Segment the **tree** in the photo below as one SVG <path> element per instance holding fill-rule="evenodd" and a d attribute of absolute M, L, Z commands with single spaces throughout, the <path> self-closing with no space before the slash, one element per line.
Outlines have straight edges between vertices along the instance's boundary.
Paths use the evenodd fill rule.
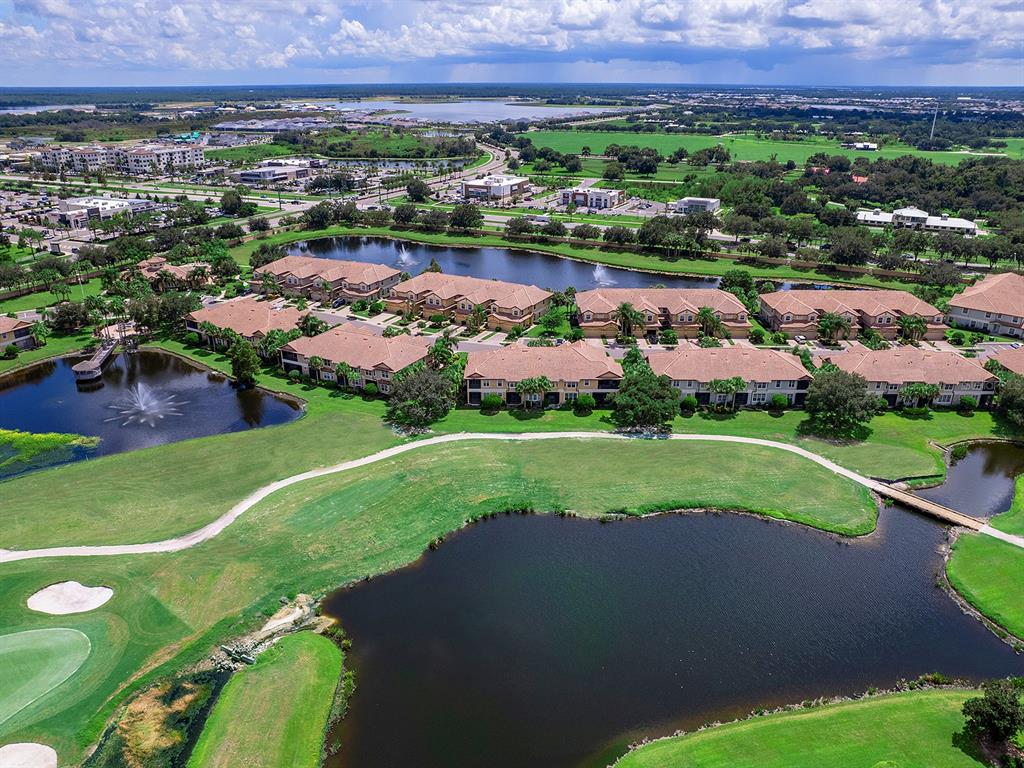
<path fill-rule="evenodd" d="M 303 335 L 307 337 L 311 337 L 319 335 L 325 332 L 329 327 L 327 323 L 312 314 L 306 314 L 299 321 L 298 326 Z"/>
<path fill-rule="evenodd" d="M 332 205 L 326 201 L 323 201 L 303 212 L 302 217 L 305 228 L 313 230 L 328 228 L 334 219 L 334 210 Z"/>
<path fill-rule="evenodd" d="M 835 264 L 856 266 L 866 264 L 872 257 L 874 250 L 874 245 L 871 234 L 866 228 L 853 226 L 844 226 L 833 229 L 830 236 L 831 249 L 829 253 L 831 259 Z"/>
<path fill-rule="evenodd" d="M 428 200 L 430 196 L 430 189 L 426 182 L 418 178 L 414 178 L 408 184 L 406 188 L 407 195 L 410 201 L 415 202 L 424 202 Z"/>
<path fill-rule="evenodd" d="M 428 351 L 426 361 L 428 367 L 434 370 L 440 371 L 445 369 L 452 365 L 456 360 L 458 356 L 456 350 L 456 340 L 451 336 L 450 332 L 446 331 L 438 337 Z"/>
<path fill-rule="evenodd" d="M 613 316 L 618 323 L 621 334 L 626 337 L 632 337 L 635 327 L 644 324 L 644 316 L 642 312 L 638 310 L 629 302 L 623 302 L 613 311 Z"/>
<path fill-rule="evenodd" d="M 547 334 L 555 334 L 562 324 L 565 315 L 556 308 L 552 308 L 539 318 L 539 323 Z"/>
<path fill-rule="evenodd" d="M 259 276 L 261 292 L 268 296 L 276 296 L 279 291 L 279 284 L 274 274 L 268 271 L 263 271 Z"/>
<path fill-rule="evenodd" d="M 251 232 L 267 232 L 270 228 L 270 223 L 265 217 L 256 217 L 250 219 L 248 225 Z"/>
<path fill-rule="evenodd" d="M 851 321 L 846 317 L 837 313 L 831 312 L 824 312 L 818 319 L 817 327 L 818 335 L 829 343 L 834 343 L 841 336 L 845 337 L 850 333 L 852 326 Z"/>
<path fill-rule="evenodd" d="M 477 228 L 481 226 L 483 222 L 483 215 L 475 204 L 459 204 L 451 212 L 449 219 L 449 227 L 456 229 L 468 230 Z"/>
<path fill-rule="evenodd" d="M 50 334 L 50 329 L 45 322 L 36 320 L 31 327 L 31 334 L 37 346 L 44 346 Z"/>
<path fill-rule="evenodd" d="M 408 225 L 414 222 L 418 214 L 418 211 L 415 205 L 411 203 L 402 203 L 395 207 L 393 214 L 393 218 L 396 224 L 403 225 Z"/>
<path fill-rule="evenodd" d="M 930 262 L 922 271 L 922 279 L 925 284 L 940 287 L 950 287 L 962 284 L 962 274 L 959 268 L 954 264 L 943 260 L 942 262 Z"/>
<path fill-rule="evenodd" d="M 754 279 L 748 271 L 740 269 L 732 269 L 724 272 L 720 282 L 719 289 L 726 291 L 730 291 L 734 288 L 738 288 L 745 292 L 756 291 L 756 287 Z"/>
<path fill-rule="evenodd" d="M 853 434 L 874 416 L 877 406 L 877 399 L 867 391 L 867 383 L 864 377 L 832 367 L 823 366 L 814 378 L 808 390 L 805 408 L 811 420 L 822 433 L 848 436 Z"/>
<path fill-rule="evenodd" d="M 708 388 L 711 393 L 727 395 L 730 403 L 734 403 L 736 394 L 741 391 L 745 390 L 748 386 L 746 381 L 738 376 L 734 376 L 727 379 L 712 379 L 708 384 Z"/>
<path fill-rule="evenodd" d="M 915 407 L 922 403 L 926 406 L 934 400 L 939 394 L 939 385 L 916 382 L 904 385 L 899 391 L 899 395 L 905 404 L 911 407 Z"/>
<path fill-rule="evenodd" d="M 252 344 L 244 339 L 238 337 L 230 347 L 227 354 L 230 360 L 233 376 L 239 385 L 244 387 L 254 385 L 260 372 L 260 363 L 258 354 Z"/>
<path fill-rule="evenodd" d="M 612 419 L 618 427 L 623 428 L 646 430 L 664 430 L 678 412 L 678 395 L 667 376 L 656 376 L 645 360 L 642 364 L 624 366 L 624 376 L 619 389 L 614 398 Z"/>
<path fill-rule="evenodd" d="M 571 235 L 574 239 L 585 240 L 598 240 L 601 235 L 601 231 L 597 226 L 589 224 L 580 224 L 572 228 Z"/>
<path fill-rule="evenodd" d="M 619 161 L 610 161 L 605 164 L 603 172 L 603 178 L 607 180 L 621 180 L 624 176 L 624 166 Z"/>
<path fill-rule="evenodd" d="M 701 307 L 696 314 L 695 318 L 702 336 L 716 338 L 723 334 L 724 330 L 724 325 L 720 317 L 709 307 Z"/>
<path fill-rule="evenodd" d="M 1024 710 L 1017 687 L 1011 680 L 995 680 L 982 683 L 983 696 L 965 700 L 962 710 L 966 720 L 965 729 L 976 736 L 987 737 L 1002 745 L 1024 727 Z"/>
<path fill-rule="evenodd" d="M 553 385 L 549 379 L 545 376 L 525 378 L 516 383 L 516 391 L 523 396 L 524 404 L 528 407 L 532 407 L 534 403 L 539 407 L 543 404 L 545 393 L 551 389 Z"/>
<path fill-rule="evenodd" d="M 325 367 L 325 362 L 322 357 L 314 355 L 308 359 L 308 366 L 313 378 L 315 379 L 319 379 L 321 370 Z"/>
<path fill-rule="evenodd" d="M 1011 374 L 1004 377 L 999 384 L 999 392 L 996 407 L 998 414 L 1018 427 L 1024 427 L 1024 377 Z"/>
<path fill-rule="evenodd" d="M 524 216 L 511 217 L 506 223 L 505 228 L 506 239 L 515 239 L 531 235 L 534 231 L 534 226 Z"/>
<path fill-rule="evenodd" d="M 243 201 L 241 196 L 237 190 L 228 190 L 221 195 L 220 208 L 224 215 L 230 216 L 234 216 L 238 214 L 242 207 Z"/>
<path fill-rule="evenodd" d="M 751 234 L 754 230 L 754 220 L 749 216 L 731 212 L 725 216 L 722 227 L 722 231 L 726 233 L 734 236 L 736 243 L 741 236 L 746 236 Z"/>
<path fill-rule="evenodd" d="M 927 330 L 927 325 L 921 316 L 905 314 L 900 316 L 897 321 L 901 336 L 908 341 L 915 342 L 923 338 Z"/>
<path fill-rule="evenodd" d="M 423 229 L 432 232 L 442 232 L 447 228 L 449 221 L 449 216 L 447 212 L 437 209 L 425 211 L 420 218 L 420 223 Z"/>
<path fill-rule="evenodd" d="M 385 417 L 387 421 L 406 428 L 423 429 L 447 415 L 455 404 L 455 386 L 451 379 L 440 372 L 429 367 L 419 367 L 406 375 L 396 377 Z"/>

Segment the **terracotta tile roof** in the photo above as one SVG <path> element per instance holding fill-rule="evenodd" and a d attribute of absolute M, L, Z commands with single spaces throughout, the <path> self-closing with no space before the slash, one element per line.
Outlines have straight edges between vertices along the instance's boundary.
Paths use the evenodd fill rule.
<path fill-rule="evenodd" d="M 621 379 L 622 371 L 620 363 L 608 356 L 602 348 L 581 341 L 551 347 L 530 347 L 518 343 L 497 349 L 469 353 L 463 378 L 503 379 L 517 381 L 527 378 L 545 376 L 553 382 L 604 378 Z"/>
<path fill-rule="evenodd" d="M 551 293 L 534 285 L 527 285 L 497 280 L 491 280 L 466 276 L 429 272 L 425 272 L 397 285 L 394 289 L 403 293 L 411 293 L 417 296 L 433 293 L 446 300 L 456 300 L 463 297 L 475 304 L 485 304 L 493 302 L 502 307 L 526 310 L 551 297 Z"/>
<path fill-rule="evenodd" d="M 6 334 L 23 328 L 27 328 L 32 326 L 32 323 L 24 320 L 14 318 L 10 318 L 0 314 L 0 333 Z"/>
<path fill-rule="evenodd" d="M 999 352 L 991 357 L 1007 369 L 1019 375 L 1024 376 L 1024 348 L 1010 349 Z"/>
<path fill-rule="evenodd" d="M 368 370 L 382 368 L 393 372 L 397 372 L 425 358 L 431 343 L 428 339 L 403 335 L 390 338 L 375 335 L 367 329 L 347 322 L 314 337 L 304 337 L 291 341 L 283 347 L 305 357 L 319 356 L 333 365 L 343 361 L 354 368 Z"/>
<path fill-rule="evenodd" d="M 273 302 L 259 300 L 255 297 L 245 297 L 209 306 L 191 313 L 188 317 L 196 323 L 209 322 L 220 328 L 229 328 L 242 336 L 250 338 L 257 335 L 265 335 L 271 330 L 290 330 L 296 327 L 303 316 L 308 314 L 292 307 L 278 305 Z"/>
<path fill-rule="evenodd" d="M 279 278 L 291 274 L 302 280 L 311 279 L 332 282 L 343 280 L 349 283 L 358 283 L 373 284 L 399 275 L 400 271 L 389 266 L 356 261 L 328 259 L 293 255 L 289 255 L 269 263 L 253 271 L 256 278 L 267 271 Z"/>
<path fill-rule="evenodd" d="M 1013 316 L 1024 316 L 1024 276 L 1014 273 L 1002 273 L 988 276 L 949 300 L 949 306 Z"/>
<path fill-rule="evenodd" d="M 920 382 L 928 384 L 954 384 L 962 382 L 975 382 L 994 381 L 995 377 L 974 360 L 968 359 L 955 352 L 934 351 L 908 347 L 864 352 L 850 352 L 830 356 L 826 359 L 844 371 L 860 374 L 869 382 L 883 382 L 897 384 Z"/>
<path fill-rule="evenodd" d="M 717 379 L 727 379 L 738 376 L 749 382 L 754 381 L 797 380 L 811 377 L 797 356 L 776 350 L 768 350 L 735 346 L 717 348 L 680 347 L 674 351 L 654 352 L 647 358 L 655 375 L 667 375 L 674 380 L 692 380 L 707 382 Z"/>
<path fill-rule="evenodd" d="M 658 313 L 663 309 L 672 314 L 677 314 L 681 311 L 691 311 L 695 313 L 702 307 L 709 307 L 724 314 L 734 315 L 746 312 L 746 308 L 733 294 L 719 289 L 683 288 L 600 288 L 576 294 L 576 302 L 580 312 L 609 313 L 625 302 L 631 303 L 636 309 Z"/>
<path fill-rule="evenodd" d="M 942 314 L 938 309 L 905 291 L 899 290 L 828 290 L 800 289 L 802 290 L 779 291 L 761 295 L 761 301 L 769 308 L 780 314 L 791 313 L 797 315 L 806 315 L 814 312 L 820 314 L 825 312 L 858 314 L 862 312 L 872 316 L 877 316 L 887 311 L 894 314 L 919 315 L 925 317 L 937 317 Z"/>
<path fill-rule="evenodd" d="M 178 279 L 184 281 L 198 268 L 209 269 L 209 265 L 202 262 L 196 262 L 179 265 L 172 264 L 164 257 L 154 256 L 138 263 L 138 267 L 143 276 L 151 280 L 157 278 L 160 272 L 166 272 Z"/>

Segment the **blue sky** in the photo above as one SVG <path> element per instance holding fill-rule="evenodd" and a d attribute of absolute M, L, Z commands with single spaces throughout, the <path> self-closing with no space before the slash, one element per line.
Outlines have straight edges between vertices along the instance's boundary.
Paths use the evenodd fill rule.
<path fill-rule="evenodd" d="M 477 0 L 11 0 L 0 0 L 0 84 L 41 86 L 290 83 L 483 82 L 596 82 L 902 85 L 1024 85 L 1024 3 L 1019 0 L 858 0 L 505 0 L 496 3 Z"/>

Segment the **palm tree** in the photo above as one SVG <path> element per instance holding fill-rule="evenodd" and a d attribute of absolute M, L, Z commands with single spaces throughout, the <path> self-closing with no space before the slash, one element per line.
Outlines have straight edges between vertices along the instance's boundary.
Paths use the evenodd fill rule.
<path fill-rule="evenodd" d="M 527 378 L 517 382 L 515 389 L 520 395 L 524 396 L 524 403 L 538 402 L 539 406 L 543 404 L 545 393 L 552 388 L 552 382 L 545 376 Z M 536 401 L 528 399 L 527 395 L 539 395 Z"/>
<path fill-rule="evenodd" d="M 628 337 L 633 336 L 633 332 L 635 327 L 644 323 L 644 316 L 642 312 L 638 310 L 629 302 L 622 302 L 613 313 L 613 317 L 617 320 L 621 334 Z"/>
<path fill-rule="evenodd" d="M 313 377 L 315 379 L 319 380 L 320 376 L 320 371 L 325 367 L 325 362 L 322 357 L 314 355 L 308 359 L 308 366 Z"/>
<path fill-rule="evenodd" d="M 849 319 L 837 313 L 831 312 L 825 312 L 818 318 L 817 329 L 819 337 L 824 339 L 829 343 L 834 343 L 840 335 L 846 336 L 851 331 L 851 323 Z"/>
<path fill-rule="evenodd" d="M 50 334 L 50 329 L 48 325 L 41 320 L 37 320 L 31 327 L 31 334 L 37 346 L 44 346 Z"/>
<path fill-rule="evenodd" d="M 209 279 L 209 271 L 207 267 L 202 265 L 195 265 L 190 271 L 188 275 L 188 283 L 191 288 L 196 289 L 204 285 Z"/>
<path fill-rule="evenodd" d="M 355 370 L 352 366 L 345 362 L 338 362 L 334 368 L 337 384 L 340 387 L 344 385 L 350 385 L 354 379 Z"/>
<path fill-rule="evenodd" d="M 330 304 L 332 300 L 332 288 L 330 282 L 322 279 L 316 283 L 316 286 L 321 295 L 320 302 Z"/>
<path fill-rule="evenodd" d="M 721 320 L 710 307 L 701 307 L 698 311 L 695 318 L 700 330 L 702 336 L 717 337 L 721 335 L 724 329 L 724 326 Z"/>
<path fill-rule="evenodd" d="M 911 342 L 915 342 L 923 338 L 927 330 L 927 325 L 920 315 L 903 315 L 898 318 L 897 323 L 902 337 Z"/>
<path fill-rule="evenodd" d="M 215 342 L 219 337 L 220 333 L 220 329 L 210 321 L 202 321 L 198 326 L 201 334 L 207 339 L 211 346 L 215 346 Z"/>
<path fill-rule="evenodd" d="M 277 296 L 279 286 L 277 281 L 273 274 L 269 272 L 262 272 L 260 275 L 260 284 L 261 292 L 268 296 Z"/>

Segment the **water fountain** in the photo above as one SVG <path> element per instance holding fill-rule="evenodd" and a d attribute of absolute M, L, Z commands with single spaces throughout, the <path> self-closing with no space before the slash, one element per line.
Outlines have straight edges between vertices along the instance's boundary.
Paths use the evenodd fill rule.
<path fill-rule="evenodd" d="M 400 249 L 397 261 L 398 266 L 405 268 L 412 267 L 419 263 L 419 260 L 414 257 L 408 252 L 404 243 L 400 246 Z"/>
<path fill-rule="evenodd" d="M 187 401 L 178 401 L 174 395 L 162 396 L 154 392 L 144 384 L 140 383 L 132 386 L 125 397 L 107 406 L 111 409 L 117 411 L 118 415 L 104 420 L 108 422 L 121 421 L 121 427 L 133 424 L 145 424 L 154 429 L 158 422 L 168 416 L 183 416 L 180 406 L 187 405 Z"/>
<path fill-rule="evenodd" d="M 593 282 L 600 287 L 609 287 L 616 284 L 617 281 L 610 276 L 606 267 L 602 265 L 596 265 L 593 270 Z"/>

